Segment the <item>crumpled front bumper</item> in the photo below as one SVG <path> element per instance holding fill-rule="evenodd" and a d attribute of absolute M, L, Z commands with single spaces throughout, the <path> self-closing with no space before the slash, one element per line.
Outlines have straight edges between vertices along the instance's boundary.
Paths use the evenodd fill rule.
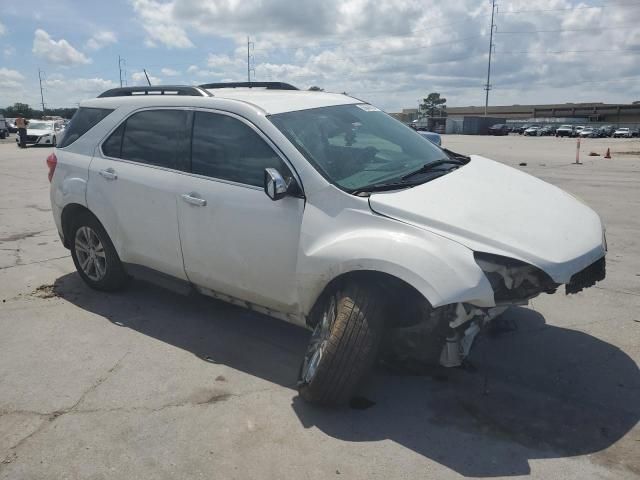
<path fill-rule="evenodd" d="M 593 286 L 598 282 L 602 280 L 606 277 L 606 257 L 604 256 L 581 271 L 573 275 L 569 283 L 565 285 L 566 294 L 578 293 L 584 289 Z"/>

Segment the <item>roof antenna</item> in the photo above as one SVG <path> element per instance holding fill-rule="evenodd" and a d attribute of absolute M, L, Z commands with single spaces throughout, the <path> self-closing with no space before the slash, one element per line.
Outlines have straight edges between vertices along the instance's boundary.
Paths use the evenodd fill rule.
<path fill-rule="evenodd" d="M 148 75 L 146 71 L 146 69 L 143 69 L 145 76 L 149 86 L 151 86 L 151 83 L 149 79 Z"/>

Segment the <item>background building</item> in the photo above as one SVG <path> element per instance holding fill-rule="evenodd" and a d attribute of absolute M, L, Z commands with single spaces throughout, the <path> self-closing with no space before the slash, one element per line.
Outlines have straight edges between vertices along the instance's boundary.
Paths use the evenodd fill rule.
<path fill-rule="evenodd" d="M 558 123 L 574 119 L 579 122 L 588 121 L 592 122 L 616 124 L 640 124 L 640 101 L 631 104 L 579 103 L 573 103 L 538 105 L 489 106 L 488 111 L 488 116 L 503 118 L 508 120 L 535 121 L 553 122 L 556 118 Z M 466 107 L 447 107 L 447 117 L 477 117 L 484 116 L 484 106 L 468 106 Z M 396 118 L 406 123 L 412 122 L 418 118 L 418 108 L 406 108 L 400 112 L 391 114 Z"/>

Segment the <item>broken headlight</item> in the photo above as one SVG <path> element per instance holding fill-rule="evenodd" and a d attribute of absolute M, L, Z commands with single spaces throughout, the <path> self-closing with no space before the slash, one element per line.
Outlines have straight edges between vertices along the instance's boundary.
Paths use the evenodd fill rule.
<path fill-rule="evenodd" d="M 540 269 L 534 266 L 512 258 L 481 252 L 475 252 L 474 257 L 478 265 L 482 270 L 489 281 L 494 292 L 494 300 L 496 304 L 523 301 L 534 297 L 543 292 L 553 293 L 559 285 L 553 281 L 550 276 Z"/>

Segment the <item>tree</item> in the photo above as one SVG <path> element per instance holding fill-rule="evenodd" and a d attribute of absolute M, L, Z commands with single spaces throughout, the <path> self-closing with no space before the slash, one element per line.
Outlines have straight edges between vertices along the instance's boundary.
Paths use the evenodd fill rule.
<path fill-rule="evenodd" d="M 419 105 L 419 109 L 420 117 L 425 117 L 446 116 L 446 98 L 441 98 L 440 93 L 434 92 L 429 93 L 427 97 L 423 99 L 423 103 Z"/>
<path fill-rule="evenodd" d="M 36 112 L 27 104 L 21 103 L 16 103 L 12 106 L 7 107 L 3 110 L 5 111 L 5 116 L 9 118 L 13 118 L 21 115 L 26 118 L 34 118 Z"/>

